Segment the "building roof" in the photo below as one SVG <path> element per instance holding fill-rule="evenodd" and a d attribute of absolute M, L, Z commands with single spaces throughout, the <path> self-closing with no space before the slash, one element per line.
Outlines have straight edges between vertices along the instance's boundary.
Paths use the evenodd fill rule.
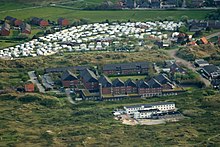
<path fill-rule="evenodd" d="M 164 74 L 159 74 L 159 75 L 155 77 L 155 81 L 156 80 L 161 84 L 163 84 L 172 83 L 170 79 Z"/>
<path fill-rule="evenodd" d="M 178 72 L 182 73 L 186 71 L 181 67 L 175 63 L 170 66 L 170 70 L 173 72 Z"/>
<path fill-rule="evenodd" d="M 8 23 L 4 23 L 2 27 L 2 29 L 9 31 L 10 31 L 10 25 Z"/>
<path fill-rule="evenodd" d="M 31 23 L 37 25 L 39 25 L 41 21 L 43 21 L 45 19 L 34 17 L 31 19 Z"/>
<path fill-rule="evenodd" d="M 208 44 L 209 43 L 207 39 L 205 38 L 207 37 L 203 37 L 199 40 L 201 40 L 203 44 Z"/>
<path fill-rule="evenodd" d="M 78 79 L 77 76 L 68 70 L 66 71 L 62 74 L 61 79 L 63 81 L 68 81 L 77 80 Z"/>
<path fill-rule="evenodd" d="M 100 77 L 98 81 L 99 81 L 100 84 L 102 84 L 102 87 L 112 87 L 112 83 L 110 79 L 107 77 L 103 75 L 103 76 Z"/>
<path fill-rule="evenodd" d="M 45 71 L 46 73 L 57 72 L 63 72 L 67 70 L 71 70 L 82 71 L 86 69 L 86 68 L 90 68 L 86 66 L 71 66 L 69 67 L 64 67 L 50 68 L 46 68 Z"/>
<path fill-rule="evenodd" d="M 140 88 L 149 88 L 149 87 L 148 83 L 143 80 L 141 80 L 137 82 L 137 86 Z"/>
<path fill-rule="evenodd" d="M 150 88 L 159 88 L 163 86 L 158 82 L 158 81 L 153 78 L 151 79 L 146 83 L 148 84 Z"/>
<path fill-rule="evenodd" d="M 31 26 L 29 24 L 25 23 L 23 23 L 21 27 L 22 31 L 26 30 L 30 32 L 31 30 Z"/>
<path fill-rule="evenodd" d="M 96 76 L 94 72 L 86 68 L 85 70 L 84 68 L 84 70 L 80 72 L 80 77 L 84 78 L 82 79 L 85 80 L 87 82 L 98 82 L 97 76 Z"/>
<path fill-rule="evenodd" d="M 127 86 L 136 87 L 137 85 L 133 80 L 129 79 L 126 81 L 125 82 L 125 86 Z"/>
<path fill-rule="evenodd" d="M 195 63 L 199 65 L 204 64 L 210 64 L 208 62 L 203 59 L 199 59 L 195 60 Z"/>
<path fill-rule="evenodd" d="M 125 83 L 120 79 L 119 78 L 115 79 L 112 83 L 113 83 L 113 87 L 118 87 L 125 86 Z"/>
<path fill-rule="evenodd" d="M 159 110 L 157 109 L 152 109 L 148 110 L 139 110 L 137 111 L 141 113 L 150 112 L 159 112 Z"/>
<path fill-rule="evenodd" d="M 15 17 L 7 16 L 6 15 L 5 20 L 12 21 L 14 18 Z"/>
<path fill-rule="evenodd" d="M 132 63 L 126 63 L 114 64 L 110 64 L 104 65 L 103 70 L 118 70 L 116 69 L 120 70 L 131 69 L 143 68 L 141 69 L 145 68 L 149 68 L 149 63 L 147 62 L 136 62 Z"/>
<path fill-rule="evenodd" d="M 175 106 L 175 103 L 173 102 L 160 102 L 158 103 L 144 104 L 137 105 L 125 106 L 125 108 L 140 108 L 138 107 L 150 108 L 154 106 L 163 105 L 170 105 L 174 104 Z"/>
<path fill-rule="evenodd" d="M 204 66 L 203 69 L 205 71 L 210 74 L 216 72 L 220 72 L 220 68 L 216 66 L 211 64 L 211 65 Z"/>

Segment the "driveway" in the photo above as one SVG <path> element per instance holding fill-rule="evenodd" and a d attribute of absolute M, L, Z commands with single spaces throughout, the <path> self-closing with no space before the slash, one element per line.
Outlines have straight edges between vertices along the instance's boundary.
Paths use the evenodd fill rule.
<path fill-rule="evenodd" d="M 28 72 L 28 74 L 32 83 L 34 83 L 38 88 L 40 93 L 45 93 L 45 89 L 44 88 L 38 80 L 36 75 L 35 72 L 36 71 L 32 71 Z"/>
<path fill-rule="evenodd" d="M 65 92 L 67 96 L 67 100 L 72 104 L 76 104 L 73 100 L 71 96 L 70 95 L 70 89 L 68 88 L 64 90 L 66 91 Z"/>
<path fill-rule="evenodd" d="M 193 64 L 188 61 L 183 59 L 176 56 L 176 54 L 178 50 L 179 49 L 174 49 L 172 50 L 165 50 L 166 53 L 173 58 L 174 58 L 176 62 L 180 63 L 189 69 L 190 69 L 194 72 L 198 72 L 197 71 Z M 211 85 L 210 81 L 206 79 L 199 74 L 200 78 L 200 80 L 207 86 L 205 87 L 210 87 Z"/>

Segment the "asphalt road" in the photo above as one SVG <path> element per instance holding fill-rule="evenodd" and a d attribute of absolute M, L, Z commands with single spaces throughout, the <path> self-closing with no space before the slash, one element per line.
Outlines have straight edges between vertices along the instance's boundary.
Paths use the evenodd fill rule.
<path fill-rule="evenodd" d="M 40 93 L 45 93 L 45 89 L 44 88 L 40 83 L 38 80 L 36 75 L 34 71 L 30 71 L 29 73 L 28 71 L 28 74 L 32 83 L 34 83 L 38 88 Z"/>
<path fill-rule="evenodd" d="M 168 54 L 169 55 L 173 58 L 174 58 L 177 63 L 180 63 L 189 69 L 190 69 L 194 72 L 198 72 L 197 71 L 193 64 L 188 61 L 185 60 L 176 56 L 176 54 L 178 50 L 179 49 L 175 49 L 173 50 L 166 50 L 166 51 Z M 211 85 L 210 81 L 203 77 L 199 74 L 200 76 L 200 80 L 207 86 L 205 87 L 210 87 Z"/>

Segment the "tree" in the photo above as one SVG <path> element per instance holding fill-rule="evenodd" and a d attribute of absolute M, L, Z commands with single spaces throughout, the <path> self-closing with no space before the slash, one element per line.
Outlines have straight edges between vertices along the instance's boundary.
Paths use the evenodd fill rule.
<path fill-rule="evenodd" d="M 183 22 L 187 22 L 189 18 L 188 16 L 184 15 L 183 15 L 180 20 Z"/>
<path fill-rule="evenodd" d="M 179 28 L 179 32 L 184 33 L 186 33 L 188 30 L 186 26 L 182 26 Z"/>

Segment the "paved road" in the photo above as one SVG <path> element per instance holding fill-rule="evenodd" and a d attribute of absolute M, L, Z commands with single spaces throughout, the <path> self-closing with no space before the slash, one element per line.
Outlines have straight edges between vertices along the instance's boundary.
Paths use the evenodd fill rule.
<path fill-rule="evenodd" d="M 187 67 L 187 68 L 192 70 L 193 72 L 197 72 L 197 71 L 193 64 L 188 61 L 185 60 L 176 56 L 176 54 L 178 50 L 179 49 L 175 49 L 173 50 L 166 50 L 166 51 L 168 54 L 169 55 L 176 60 L 176 62 L 180 63 Z M 206 79 L 199 74 L 200 76 L 200 80 L 207 86 L 205 87 L 210 87 L 211 85 L 210 81 Z"/>
<path fill-rule="evenodd" d="M 10 10 L 0 11 L 0 13 L 12 12 L 16 11 L 27 10 L 31 9 L 40 8 L 44 6 L 36 6 L 34 7 L 29 7 L 17 9 Z"/>
<path fill-rule="evenodd" d="M 38 88 L 40 93 L 45 93 L 45 89 L 44 88 L 40 83 L 38 80 L 36 75 L 34 71 L 30 71 L 29 73 L 28 71 L 28 74 L 32 83 L 34 83 Z"/>
<path fill-rule="evenodd" d="M 220 36 L 220 32 L 216 32 L 218 33 L 214 33 L 205 37 L 208 39 L 209 39 L 216 36 Z"/>

